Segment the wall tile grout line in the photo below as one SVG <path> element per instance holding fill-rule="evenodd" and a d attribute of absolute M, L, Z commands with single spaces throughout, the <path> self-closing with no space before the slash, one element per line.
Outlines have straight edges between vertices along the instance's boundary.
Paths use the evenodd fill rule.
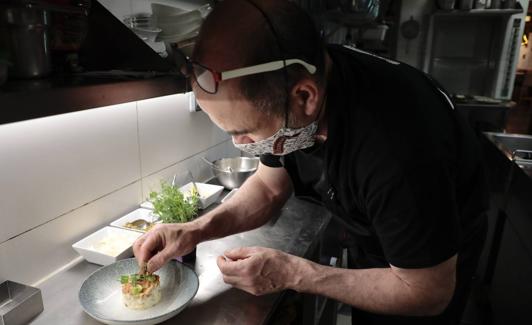
<path fill-rule="evenodd" d="M 142 156 L 140 140 L 140 124 L 139 113 L 139 109 L 138 100 L 135 104 L 136 108 L 136 114 L 137 134 L 137 143 L 138 149 L 139 169 L 139 174 L 141 185 L 141 193 L 143 199 L 144 197 L 144 184 L 142 173 L 143 170 L 142 165 Z"/>
<path fill-rule="evenodd" d="M 152 176 L 165 170 L 169 168 L 179 164 L 184 161 L 204 153 L 220 145 L 225 143 L 231 140 L 225 140 L 221 142 L 209 147 L 204 150 L 191 155 L 186 157 L 181 160 L 159 169 L 153 172 L 142 177 L 142 178 L 146 178 Z"/>
<path fill-rule="evenodd" d="M 100 196 L 92 200 L 77 207 L 67 211 L 45 222 L 41 223 L 3 241 L 0 244 L 1 245 L 9 241 L 25 234 L 49 223 L 90 204 L 109 196 L 134 184 L 140 181 L 142 186 L 142 181 L 144 178 L 152 176 L 164 170 L 179 164 L 180 163 L 195 156 L 202 154 L 230 140 L 225 140 L 202 151 L 198 152 L 183 159 L 168 166 L 162 168 L 158 170 L 143 177 L 142 178 L 142 173 L 140 179 L 136 179 L 133 181 L 121 187 L 110 192 Z M 142 187 L 141 189 L 143 195 L 144 195 Z"/>
<path fill-rule="evenodd" d="M 60 218 L 81 208 L 93 203 L 99 200 L 109 196 L 132 185 L 133 185 L 139 181 L 138 179 L 137 179 L 117 189 L 105 194 L 98 197 L 88 202 L 61 214 L 60 215 L 40 224 L 37 225 L 16 235 L 11 237 L 4 241 L 0 242 L 0 246 L 1 245 L 9 241 L 25 234 L 42 226 L 43 226 Z"/>

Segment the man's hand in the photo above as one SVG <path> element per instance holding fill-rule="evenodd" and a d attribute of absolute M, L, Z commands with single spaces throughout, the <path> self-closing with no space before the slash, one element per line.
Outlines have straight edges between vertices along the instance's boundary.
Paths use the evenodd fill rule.
<path fill-rule="evenodd" d="M 300 275 L 297 271 L 298 259 L 297 257 L 272 249 L 260 247 L 244 247 L 225 252 L 225 256 L 218 256 L 217 263 L 223 275 L 224 282 L 254 295 L 262 295 L 283 290 L 291 287 L 294 282 L 297 282 Z"/>
<path fill-rule="evenodd" d="M 140 266 L 147 262 L 147 271 L 151 273 L 156 271 L 172 258 L 184 255 L 191 252 L 198 243 L 198 239 L 196 233 L 196 229 L 192 223 L 183 223 L 181 224 L 158 224 L 144 235 L 137 239 L 133 246 L 134 253 Z"/>

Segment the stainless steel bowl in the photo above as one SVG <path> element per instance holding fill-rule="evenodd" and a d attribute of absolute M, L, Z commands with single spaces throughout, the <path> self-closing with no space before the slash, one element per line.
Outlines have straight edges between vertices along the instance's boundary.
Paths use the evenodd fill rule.
<path fill-rule="evenodd" d="M 212 163 L 212 169 L 219 182 L 227 189 L 232 189 L 240 187 L 248 177 L 252 175 L 257 170 L 259 163 L 259 158 L 237 157 L 233 158 L 225 158 L 217 160 Z"/>

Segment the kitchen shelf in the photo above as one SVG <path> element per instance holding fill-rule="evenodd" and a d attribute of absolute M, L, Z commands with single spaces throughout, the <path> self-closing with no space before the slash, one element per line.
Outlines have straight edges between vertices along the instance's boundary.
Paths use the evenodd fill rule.
<path fill-rule="evenodd" d="M 0 88 L 0 124 L 11 123 L 49 116 L 79 111 L 122 103 L 185 92 L 187 88 L 185 77 L 177 76 L 163 76 L 146 79 L 121 80 L 91 77 L 77 77 L 73 76 L 63 77 L 54 77 L 40 80 L 26 81 L 11 81 Z"/>
<path fill-rule="evenodd" d="M 0 87 L 0 125 L 32 119 L 84 110 L 179 93 L 187 92 L 187 83 L 184 77 L 176 72 L 176 64 L 171 59 L 163 58 L 144 42 L 103 6 L 97 1 L 93 1 L 87 19 L 87 34 L 76 53 L 79 65 L 85 73 L 75 73 L 65 74 L 60 71 L 68 71 L 63 63 L 58 64 L 55 74 L 42 79 L 26 80 L 8 79 L 8 82 Z M 61 51 L 52 52 L 52 62 L 65 62 Z"/>
<path fill-rule="evenodd" d="M 453 10 L 437 10 L 433 15 L 442 16 L 492 16 L 511 15 L 523 13 L 523 9 L 519 2 L 516 3 L 516 8 L 512 9 L 481 9 L 461 10 L 457 9 Z"/>

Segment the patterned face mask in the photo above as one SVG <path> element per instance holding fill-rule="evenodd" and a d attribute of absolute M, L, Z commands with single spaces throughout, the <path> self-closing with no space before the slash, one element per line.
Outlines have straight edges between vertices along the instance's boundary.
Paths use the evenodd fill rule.
<path fill-rule="evenodd" d="M 318 129 L 318 122 L 316 121 L 304 127 L 297 129 L 288 128 L 284 127 L 270 137 L 253 143 L 241 144 L 233 143 L 236 148 L 252 155 L 273 154 L 271 155 L 283 156 L 293 152 L 299 150 L 311 147 L 315 144 L 315 135 Z"/>

